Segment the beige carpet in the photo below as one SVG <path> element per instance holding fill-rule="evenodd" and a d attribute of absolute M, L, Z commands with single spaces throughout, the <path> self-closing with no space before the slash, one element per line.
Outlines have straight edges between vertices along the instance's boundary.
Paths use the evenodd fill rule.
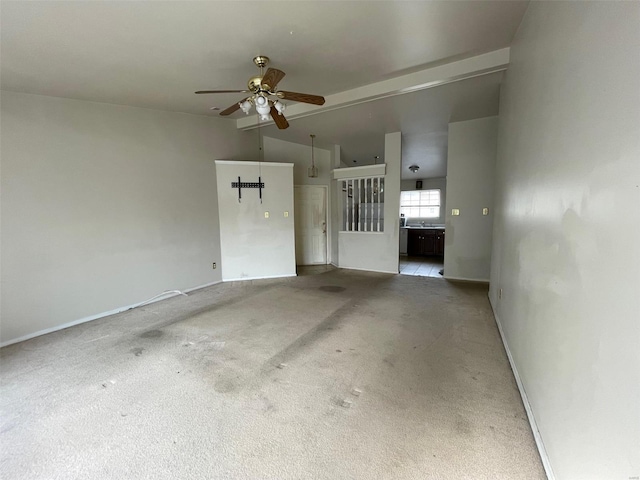
<path fill-rule="evenodd" d="M 297 278 L 219 285 L 1 349 L 1 479 L 19 479 L 536 479 L 545 477 L 520 398 L 494 323 L 484 287 L 454 284 L 441 279 L 336 270 Z"/>

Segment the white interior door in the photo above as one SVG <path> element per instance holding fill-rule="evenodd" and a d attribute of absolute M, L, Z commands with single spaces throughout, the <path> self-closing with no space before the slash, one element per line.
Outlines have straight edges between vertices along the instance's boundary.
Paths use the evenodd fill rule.
<path fill-rule="evenodd" d="M 295 194 L 294 198 L 295 208 L 296 264 L 301 265 L 327 264 L 327 186 L 295 186 Z"/>

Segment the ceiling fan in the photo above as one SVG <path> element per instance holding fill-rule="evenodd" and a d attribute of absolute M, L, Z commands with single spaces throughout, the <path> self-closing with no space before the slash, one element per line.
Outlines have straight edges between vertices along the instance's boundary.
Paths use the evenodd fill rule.
<path fill-rule="evenodd" d="M 265 56 L 256 56 L 253 60 L 254 64 L 260 69 L 260 74 L 249 79 L 246 90 L 204 90 L 194 92 L 198 94 L 227 93 L 252 93 L 248 97 L 220 112 L 220 116 L 227 116 L 240 109 L 248 115 L 253 104 L 261 120 L 268 121 L 270 115 L 279 129 L 287 129 L 289 124 L 283 114 L 286 106 L 281 99 L 318 105 L 323 105 L 325 101 L 324 97 L 315 95 L 278 90 L 276 87 L 286 74 L 280 70 L 269 67 L 263 75 L 263 70 L 269 62 L 269 58 Z"/>

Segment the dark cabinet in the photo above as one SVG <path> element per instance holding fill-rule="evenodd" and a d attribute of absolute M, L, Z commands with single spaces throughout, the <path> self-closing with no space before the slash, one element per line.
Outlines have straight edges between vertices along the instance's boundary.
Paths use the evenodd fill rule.
<path fill-rule="evenodd" d="M 422 244 L 421 242 L 422 238 L 419 230 L 409 230 L 408 235 L 407 253 L 411 256 L 421 255 L 422 248 Z"/>
<path fill-rule="evenodd" d="M 435 254 L 438 255 L 444 255 L 445 238 L 445 231 L 443 230 L 438 230 L 436 234 L 435 250 Z"/>
<path fill-rule="evenodd" d="M 423 229 L 415 228 L 408 231 L 408 255 L 415 256 L 444 255 L 444 230 L 430 229 Z"/>

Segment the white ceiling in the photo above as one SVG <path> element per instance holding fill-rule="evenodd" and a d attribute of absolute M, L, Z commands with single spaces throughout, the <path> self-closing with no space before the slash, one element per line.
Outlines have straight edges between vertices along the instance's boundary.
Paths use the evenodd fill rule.
<path fill-rule="evenodd" d="M 217 2 L 123 2 L 103 1 L 81 2 L 25 2 L 1 1 L 1 87 L 6 90 L 152 108 L 212 116 L 211 105 L 225 108 L 240 99 L 235 94 L 195 96 L 195 89 L 244 89 L 247 79 L 257 71 L 250 60 L 257 54 L 269 55 L 273 66 L 288 73 L 279 85 L 283 89 L 326 96 L 454 60 L 496 50 L 509 45 L 525 11 L 528 2 L 478 1 L 356 2 L 299 1 Z M 363 163 L 382 153 L 383 133 L 403 130 L 404 162 L 419 163 L 424 176 L 445 175 L 446 123 L 497 114 L 500 72 L 430 89 L 292 120 L 290 129 L 281 132 L 271 126 L 264 129 L 266 135 L 308 144 L 309 133 L 316 133 L 320 144 L 340 143 L 345 161 Z"/>
<path fill-rule="evenodd" d="M 293 120 L 288 130 L 279 130 L 273 125 L 262 127 L 263 134 L 272 137 L 310 145 L 310 133 L 316 134 L 315 145 L 327 148 L 334 144 L 341 145 L 341 158 L 349 165 L 358 166 L 374 163 L 374 156 L 380 156 L 380 163 L 384 158 L 384 133 L 402 131 L 403 179 L 437 177 L 446 176 L 446 164 L 448 123 L 498 114 L 499 88 L 503 73 L 499 72 L 416 92 L 395 96 Z M 413 174 L 406 167 L 413 164 L 420 166 L 419 174 Z"/>

